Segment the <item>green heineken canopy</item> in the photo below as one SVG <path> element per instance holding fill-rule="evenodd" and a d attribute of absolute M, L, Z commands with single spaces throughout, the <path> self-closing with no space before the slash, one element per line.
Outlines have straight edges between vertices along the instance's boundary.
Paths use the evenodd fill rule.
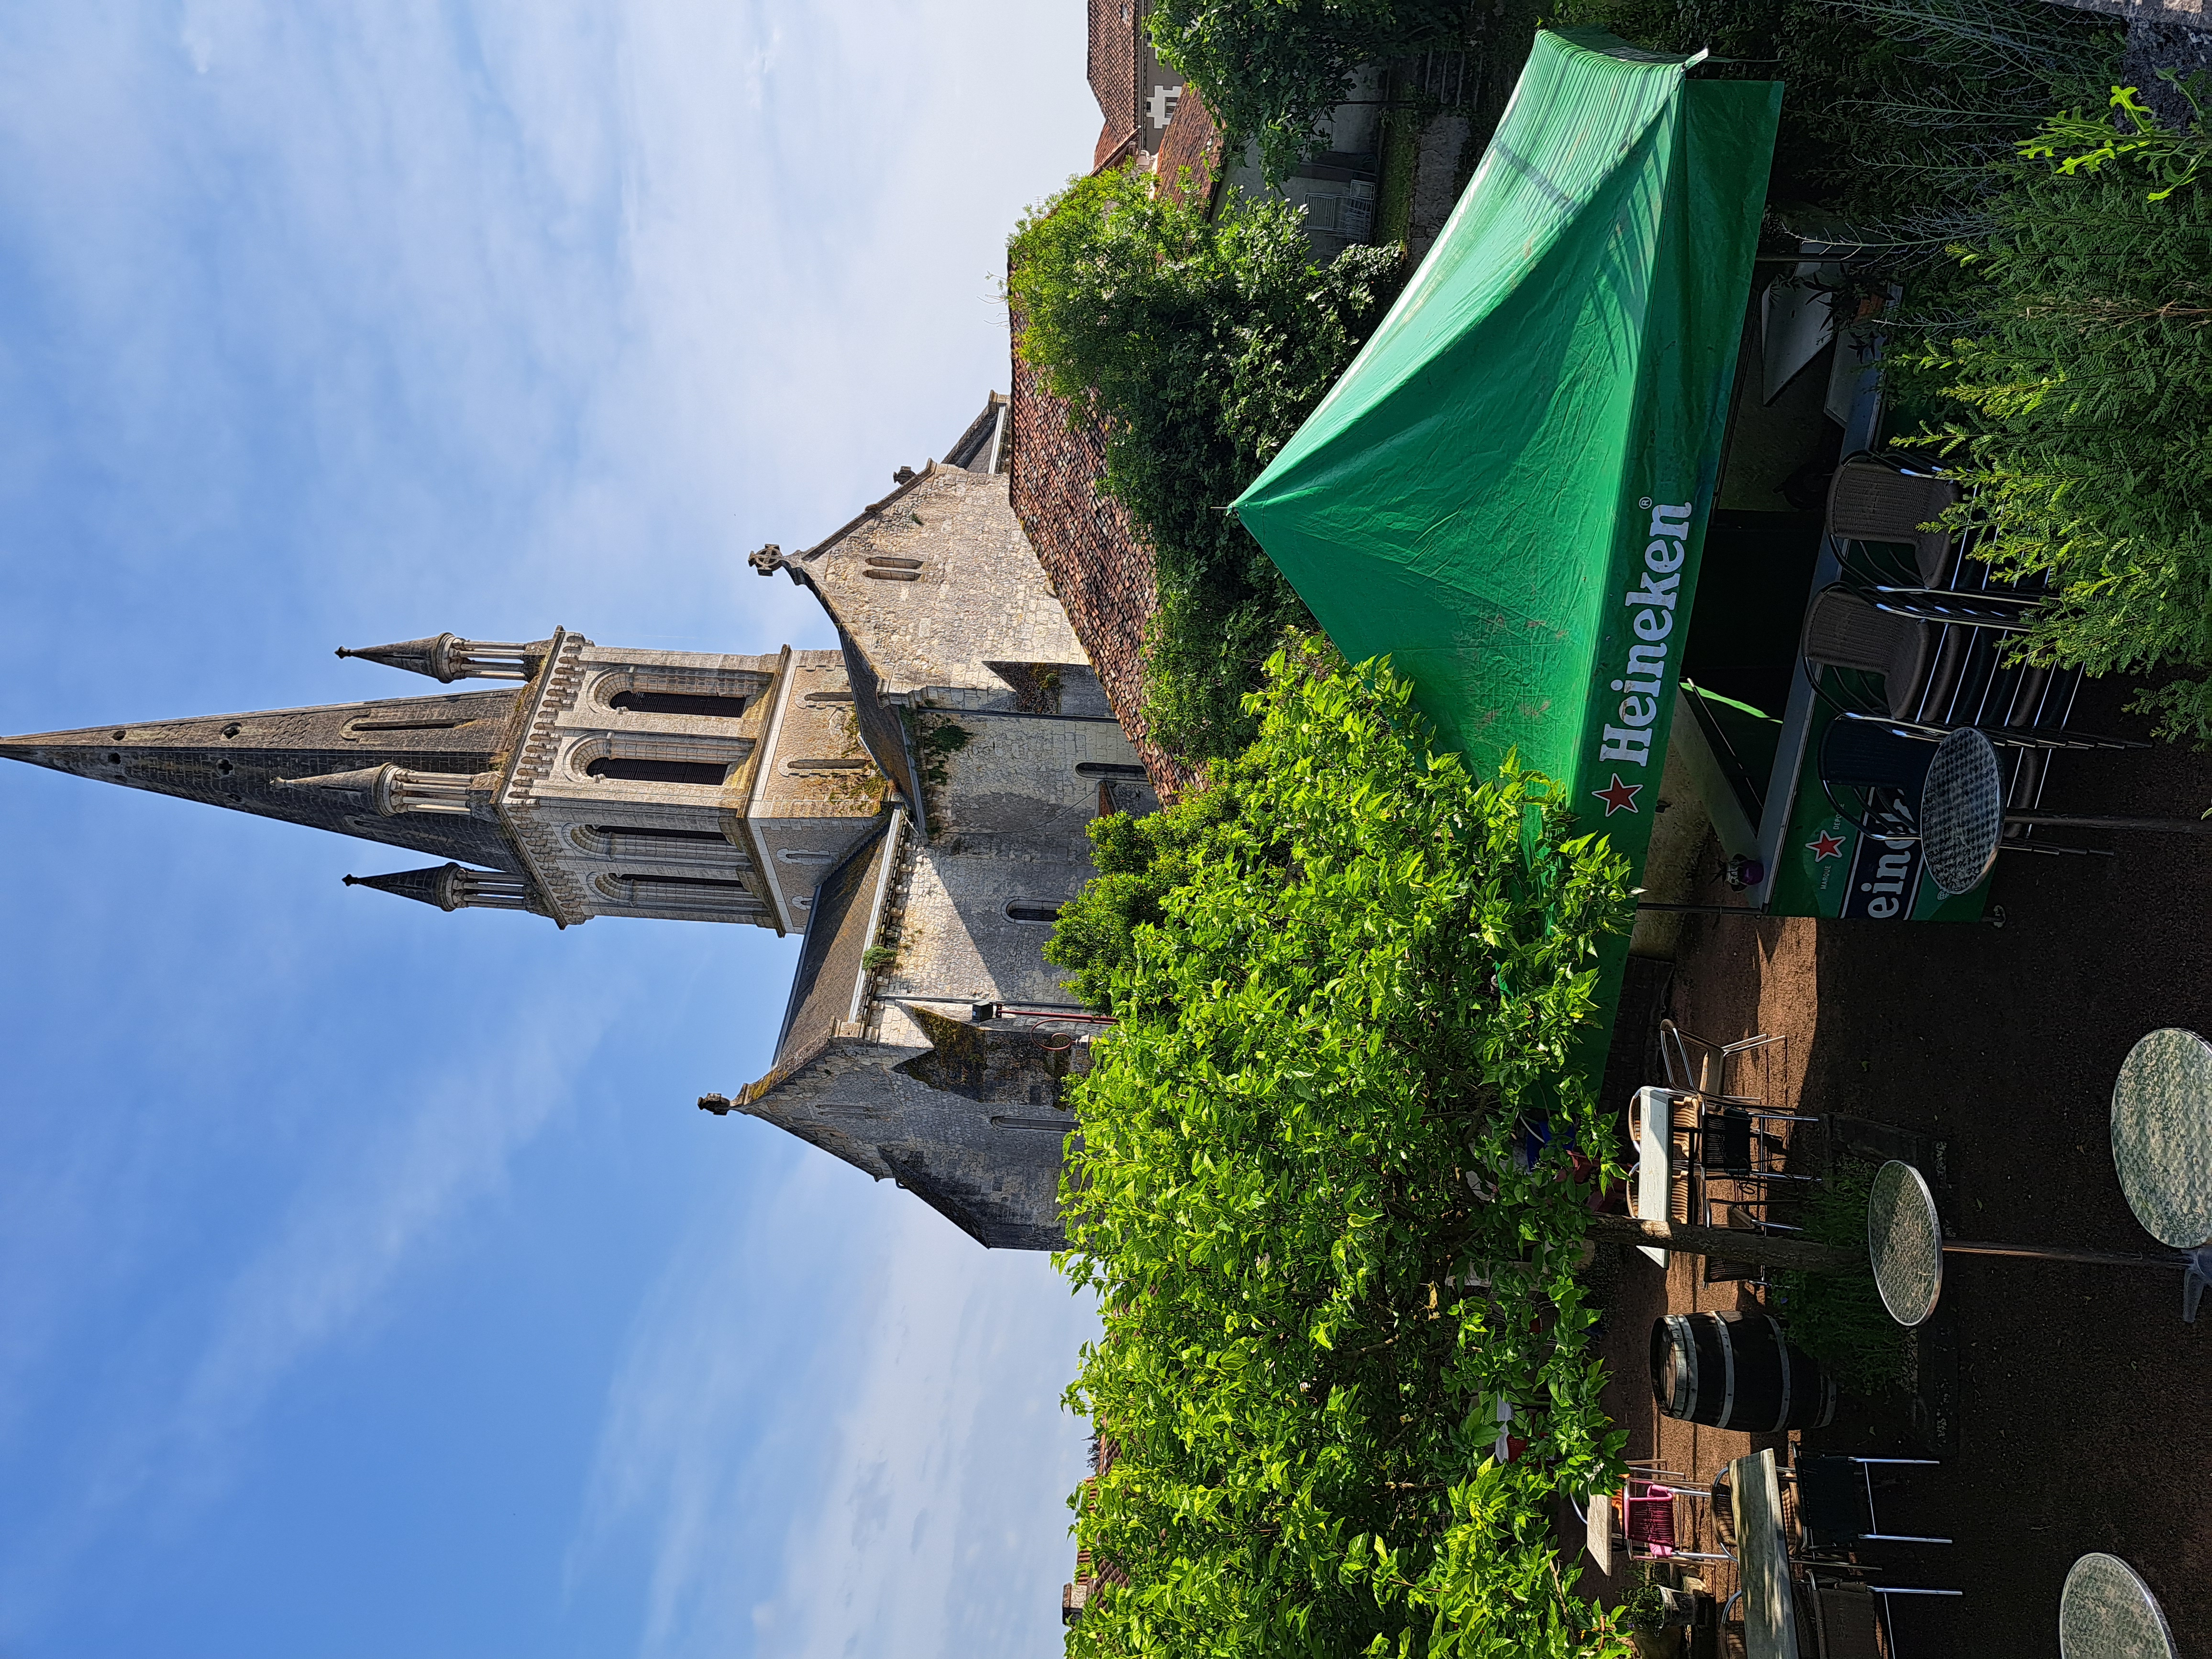
<path fill-rule="evenodd" d="M 1691 79 L 1691 62 L 1640 52 L 1601 33 L 1541 33 L 1484 160 L 1432 249 L 1365 349 L 1235 508 L 1348 659 L 1389 655 L 1449 745 L 1487 771 L 1511 751 L 1565 787 L 1577 811 L 1639 866 L 1646 850 L 1706 520 L 1711 505 L 1781 96 L 1779 83 Z"/>

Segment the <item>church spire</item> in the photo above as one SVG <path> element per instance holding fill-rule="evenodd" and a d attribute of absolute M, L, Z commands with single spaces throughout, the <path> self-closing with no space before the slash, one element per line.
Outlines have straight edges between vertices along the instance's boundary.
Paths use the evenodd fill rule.
<path fill-rule="evenodd" d="M 522 877 L 467 868 L 450 861 L 443 866 L 363 878 L 348 874 L 343 878 L 344 885 L 367 887 L 430 904 L 447 912 L 467 908 L 486 908 L 526 911 L 538 908 L 532 902 L 527 882 Z"/>
<path fill-rule="evenodd" d="M 551 647 L 550 639 L 526 644 L 477 641 L 462 639 L 447 631 L 436 636 L 362 648 L 338 647 L 336 653 L 340 658 L 359 658 L 428 677 L 447 684 L 465 678 L 527 681 Z"/>
<path fill-rule="evenodd" d="M 499 824 L 471 807 L 489 799 L 489 786 L 510 748 L 520 692 L 511 688 L 345 704 L 113 725 L 0 739 L 0 757 L 88 778 L 377 841 L 432 856 L 522 873 L 522 866 Z"/>
<path fill-rule="evenodd" d="M 270 786 L 276 790 L 322 790 L 369 807 L 380 817 L 393 817 L 406 813 L 426 813 L 467 816 L 478 808 L 489 808 L 498 777 L 492 772 L 472 775 L 416 769 L 386 762 L 380 765 L 307 777 L 273 777 Z"/>

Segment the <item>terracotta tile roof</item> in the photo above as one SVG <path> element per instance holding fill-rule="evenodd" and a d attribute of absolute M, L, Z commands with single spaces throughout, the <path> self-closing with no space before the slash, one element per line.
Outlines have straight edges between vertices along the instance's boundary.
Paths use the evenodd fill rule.
<path fill-rule="evenodd" d="M 1162 139 L 1156 164 L 1158 188 L 1173 199 L 1206 204 L 1220 173 L 1224 141 L 1214 120 L 1194 88 L 1185 87 Z M 1190 174 L 1186 186 L 1182 177 L 1186 167 Z"/>
<path fill-rule="evenodd" d="M 1089 410 L 1076 412 L 1048 392 L 1017 351 L 1012 364 L 1011 498 L 1013 508 L 1098 677 L 1117 721 L 1133 744 L 1163 801 L 1198 782 L 1200 775 L 1170 757 L 1149 739 L 1142 716 L 1144 631 L 1157 606 L 1152 555 L 1137 536 L 1120 504 L 1098 490 L 1106 467 L 1103 437 Z M 1012 321 L 1017 339 L 1023 324 L 1018 312 Z"/>
<path fill-rule="evenodd" d="M 1113 148 L 1136 133 L 1139 116 L 1139 58 L 1136 21 L 1139 0 L 1088 0 L 1088 79 L 1106 121 L 1093 166 L 1103 164 Z"/>
<path fill-rule="evenodd" d="M 1109 119 L 1103 129 L 1094 149 L 1093 173 L 1098 173 L 1119 163 L 1134 153 L 1139 134 L 1133 129 L 1122 131 L 1117 138 L 1115 125 Z"/>

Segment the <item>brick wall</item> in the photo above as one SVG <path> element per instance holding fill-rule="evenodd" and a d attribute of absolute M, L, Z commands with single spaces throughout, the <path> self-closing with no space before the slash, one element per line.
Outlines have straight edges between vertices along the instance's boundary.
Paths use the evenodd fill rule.
<path fill-rule="evenodd" d="M 1164 799 L 1170 798 L 1198 781 L 1197 774 L 1170 758 L 1150 740 L 1141 715 L 1143 632 L 1158 607 L 1152 553 L 1138 538 L 1120 504 L 1097 489 L 1106 467 L 1103 436 L 1087 414 L 1071 421 L 1069 407 L 1040 385 L 1036 373 L 1016 355 L 1012 364 L 1012 501 L 1016 514 L 1105 691 L 1109 703 Z"/>

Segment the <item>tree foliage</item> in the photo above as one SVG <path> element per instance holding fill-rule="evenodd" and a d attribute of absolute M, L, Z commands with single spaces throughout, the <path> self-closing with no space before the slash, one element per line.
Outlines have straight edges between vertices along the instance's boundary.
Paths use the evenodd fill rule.
<path fill-rule="evenodd" d="M 1919 268 L 1941 260 L 1942 246 L 1979 223 L 1982 202 L 1995 185 L 1987 164 L 2012 156 L 2017 140 L 2033 131 L 2055 106 L 2100 91 L 2119 39 L 2108 17 L 2016 0 L 1562 0 L 1559 21 L 1606 28 L 1639 46 L 1668 52 L 1712 52 L 1700 75 L 1786 82 L 1769 198 L 1779 219 L 1800 234 L 1878 250 L 1884 265 Z"/>
<path fill-rule="evenodd" d="M 1344 100 L 1358 68 L 1430 47 L 1455 45 L 1465 34 L 1471 8 L 1467 0 L 1154 0 L 1149 20 L 1156 50 L 1193 82 L 1232 140 L 1258 139 L 1267 175 L 1278 180 L 1318 148 L 1316 128 Z"/>
<path fill-rule="evenodd" d="M 1122 823 L 1099 834 L 1109 892 L 1064 916 L 1056 945 L 1097 975 L 1120 1021 L 1075 1091 L 1083 1133 L 1071 1144 L 1062 1194 L 1071 1242 L 1061 1267 L 1102 1297 L 1105 1327 L 1068 1395 L 1118 1446 L 1118 1456 L 1079 1498 L 1078 1540 L 1117 1577 L 1069 1638 L 1072 1655 L 1560 1656 L 1625 1651 L 1556 1559 L 1554 1493 L 1609 1488 L 1622 1440 L 1603 1418 L 1577 1262 L 1590 1189 L 1572 1180 L 1568 1145 L 1601 1146 L 1594 1095 L 1570 1059 L 1591 1017 L 1597 942 L 1626 924 L 1627 868 L 1599 836 L 1582 836 L 1545 781 L 1513 768 L 1477 781 L 1457 756 L 1434 756 L 1406 685 L 1376 664 L 1348 671 L 1319 642 L 1269 661 L 1258 738 L 1209 809 L 1180 808 L 1158 830 Z M 1528 1447 L 1516 1461 L 1493 1461 L 1502 1407 Z"/>
<path fill-rule="evenodd" d="M 2025 639 L 2029 660 L 2102 672 L 2185 673 L 2140 699 L 2166 735 L 2212 742 L 2212 189 L 2163 152 L 2118 150 L 2093 168 L 2063 172 L 2064 132 L 2042 156 L 2010 165 L 1988 242 L 1957 250 L 1966 262 L 1960 325 L 1915 365 L 1949 400 L 1954 415 L 1931 434 L 1972 493 L 1948 520 L 1980 538 L 1974 548 L 1999 577 L 2046 582 L 2054 598 Z"/>
<path fill-rule="evenodd" d="M 1235 753 L 1253 734 L 1240 701 L 1285 627 L 1311 627 L 1310 616 L 1257 544 L 1224 509 L 1297 428 L 1380 319 L 1401 276 L 1397 249 L 1353 248 L 1317 268 L 1295 210 L 1282 204 L 1233 198 L 1212 222 L 1200 208 L 1155 195 L 1146 175 L 1131 169 L 1082 179 L 1026 217 L 1012 238 L 1010 289 L 1024 320 L 1019 349 L 1057 396 L 1093 410 L 1106 434 L 1108 490 L 1121 501 L 1155 553 L 1160 612 L 1147 648 L 1147 722 L 1157 741 L 1194 759 Z"/>

